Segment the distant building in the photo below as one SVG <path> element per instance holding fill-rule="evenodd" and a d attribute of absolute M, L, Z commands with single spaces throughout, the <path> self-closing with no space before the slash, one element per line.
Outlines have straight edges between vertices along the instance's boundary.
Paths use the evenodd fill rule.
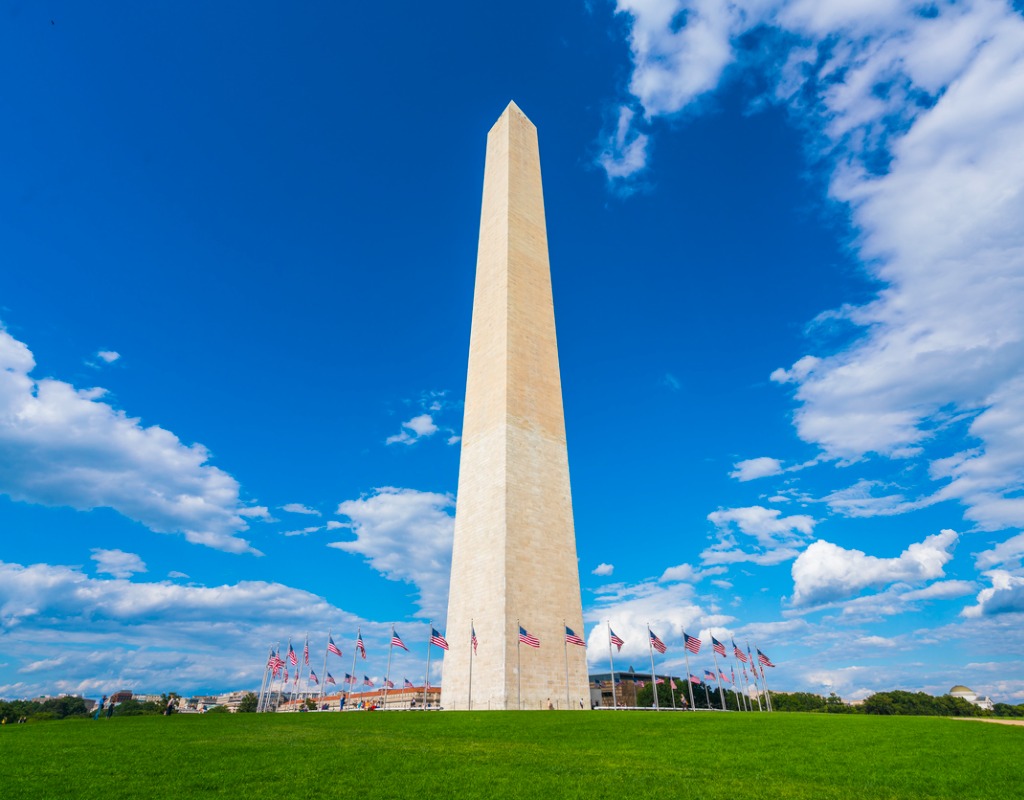
<path fill-rule="evenodd" d="M 132 699 L 133 695 L 132 691 L 128 690 L 124 690 L 113 693 L 110 697 L 108 702 L 111 704 L 118 704 L 126 701 Z"/>
<path fill-rule="evenodd" d="M 590 698 L 592 707 L 636 707 L 636 695 L 641 683 L 646 684 L 651 681 L 650 673 L 615 671 L 614 676 L 614 704 L 613 693 L 612 673 L 593 673 L 589 675 L 590 687 Z M 677 707 L 688 705 L 688 701 L 683 697 L 687 691 L 687 681 L 677 676 L 670 677 L 659 673 L 658 679 L 674 681 Z M 564 696 L 551 698 L 552 704 L 557 708 L 564 707 L 565 700 Z"/>
<path fill-rule="evenodd" d="M 386 695 L 383 689 L 374 689 L 370 691 L 330 694 L 320 698 L 315 698 L 318 710 L 339 711 L 341 698 L 345 697 L 344 711 L 359 710 L 360 703 L 365 708 L 374 705 L 379 709 L 398 710 L 422 710 L 424 706 L 424 691 L 422 687 L 388 689 Z M 441 687 L 432 687 L 426 690 L 426 706 L 428 710 L 439 709 Z M 290 700 L 279 705 L 277 709 L 279 713 L 299 712 L 305 704 L 303 700 Z"/>
<path fill-rule="evenodd" d="M 994 706 L 993 701 L 989 698 L 984 696 L 980 696 L 969 688 L 963 685 L 955 685 L 949 690 L 948 694 L 953 697 L 957 697 L 975 705 L 984 710 L 993 710 Z"/>

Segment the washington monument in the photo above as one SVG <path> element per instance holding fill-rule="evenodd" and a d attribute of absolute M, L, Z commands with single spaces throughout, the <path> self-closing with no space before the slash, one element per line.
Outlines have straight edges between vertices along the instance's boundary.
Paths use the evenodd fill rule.
<path fill-rule="evenodd" d="M 441 704 L 446 709 L 590 708 L 585 647 L 566 643 L 566 627 L 583 637 L 582 611 L 536 126 L 511 102 L 488 133 L 468 371 L 446 636 L 451 646 L 444 659 Z M 539 648 L 519 643 L 520 627 L 539 641 Z M 474 629 L 478 648 L 470 646 Z"/>

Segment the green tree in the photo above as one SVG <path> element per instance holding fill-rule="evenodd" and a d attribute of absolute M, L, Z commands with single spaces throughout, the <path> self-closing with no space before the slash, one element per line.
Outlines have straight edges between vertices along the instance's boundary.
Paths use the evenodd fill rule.
<path fill-rule="evenodd" d="M 258 703 L 258 696 L 251 692 L 242 697 L 237 709 L 237 712 L 242 713 L 253 713 L 257 711 Z"/>

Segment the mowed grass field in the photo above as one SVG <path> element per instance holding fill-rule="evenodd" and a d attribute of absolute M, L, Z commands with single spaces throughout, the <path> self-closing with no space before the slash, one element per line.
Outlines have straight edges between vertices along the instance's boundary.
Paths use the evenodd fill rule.
<path fill-rule="evenodd" d="M 227 798 L 293 800 L 312 798 L 723 798 L 957 798 L 1016 798 L 1024 796 L 1024 728 L 941 718 L 751 713 L 547 712 L 502 712 L 189 715 L 82 720 L 6 726 L 0 733 L 0 797 L 9 798 Z"/>

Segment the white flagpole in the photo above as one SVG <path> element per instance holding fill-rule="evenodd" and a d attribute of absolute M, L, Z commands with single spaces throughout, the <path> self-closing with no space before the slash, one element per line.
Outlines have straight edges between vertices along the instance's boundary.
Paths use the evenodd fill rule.
<path fill-rule="evenodd" d="M 473 643 L 473 638 L 475 631 L 475 624 L 473 619 L 471 617 L 471 636 L 470 643 L 469 676 L 469 682 L 467 710 L 472 710 L 472 672 L 474 656 Z"/>
<path fill-rule="evenodd" d="M 395 633 L 395 627 L 393 623 L 392 628 L 392 636 L 391 641 L 389 644 L 389 651 L 386 671 L 386 675 L 383 690 L 382 710 L 387 710 L 387 700 L 388 686 L 390 678 L 390 667 L 393 648 L 393 644 Z"/>
<path fill-rule="evenodd" d="M 690 710 L 694 710 L 695 706 L 693 692 L 693 683 L 692 683 L 690 670 L 688 662 L 688 652 L 684 644 L 684 659 L 687 673 L 686 678 L 690 701 Z"/>
<path fill-rule="evenodd" d="M 522 711 L 521 688 L 521 659 L 520 650 L 521 626 L 518 618 L 516 622 L 517 662 L 517 676 L 518 680 L 517 689 L 517 699 L 518 709 Z"/>
<path fill-rule="evenodd" d="M 761 700 L 761 691 L 759 687 L 757 679 L 756 662 L 750 650 L 749 642 L 746 642 L 748 656 L 751 661 L 751 671 L 753 678 L 755 691 L 759 712 L 763 711 Z"/>
<path fill-rule="evenodd" d="M 612 647 L 611 637 L 610 620 L 606 620 L 608 628 L 609 640 L 609 655 L 610 675 L 613 704 L 613 710 L 617 710 L 617 705 L 615 689 L 614 669 Z"/>
<path fill-rule="evenodd" d="M 271 646 L 267 661 L 266 660 L 257 706 L 257 711 L 261 710 L 265 690 L 267 682 L 268 673 L 270 672 L 270 660 L 273 655 L 273 648 Z"/>
<path fill-rule="evenodd" d="M 564 630 L 567 628 L 564 618 L 563 620 L 563 642 L 565 661 L 566 691 L 566 698 L 567 702 L 566 711 L 571 708 L 570 688 L 569 677 L 569 671 L 567 649 L 567 635 Z"/>
<path fill-rule="evenodd" d="M 430 664 L 431 644 L 428 636 L 428 648 L 426 664 L 426 670 L 424 678 L 424 684 L 423 707 L 425 711 L 427 708 L 427 685 L 429 681 L 429 668 Z M 433 629 L 432 620 L 428 623 L 429 627 L 429 634 L 432 636 Z"/>
<path fill-rule="evenodd" d="M 671 693 L 672 701 L 672 707 L 674 711 L 676 709 L 675 696 L 675 688 L 674 679 L 670 672 L 668 676 Z"/>
<path fill-rule="evenodd" d="M 766 698 L 767 708 L 769 712 L 773 711 L 769 688 L 767 684 L 766 675 L 764 671 L 763 665 L 760 664 L 760 652 L 755 643 L 755 650 L 758 654 L 757 658 Z"/>
<path fill-rule="evenodd" d="M 724 712 L 726 710 L 724 689 L 722 687 L 721 672 L 717 663 L 717 659 L 713 643 L 712 644 L 712 651 L 713 659 L 716 669 L 716 678 L 718 683 L 720 695 L 721 707 Z"/>
<path fill-rule="evenodd" d="M 653 707 L 655 710 L 659 710 L 657 691 L 657 687 L 654 662 L 652 638 L 651 635 L 651 631 L 648 622 L 647 626 L 648 632 L 648 640 L 651 664 L 652 671 L 651 674 L 652 687 Z"/>
<path fill-rule="evenodd" d="M 327 668 L 326 667 L 328 656 L 327 644 L 325 642 L 325 650 L 322 674 L 320 677 L 320 692 L 319 696 L 321 704 L 325 693 Z M 329 627 L 329 634 L 328 641 L 331 641 L 332 630 Z"/>

